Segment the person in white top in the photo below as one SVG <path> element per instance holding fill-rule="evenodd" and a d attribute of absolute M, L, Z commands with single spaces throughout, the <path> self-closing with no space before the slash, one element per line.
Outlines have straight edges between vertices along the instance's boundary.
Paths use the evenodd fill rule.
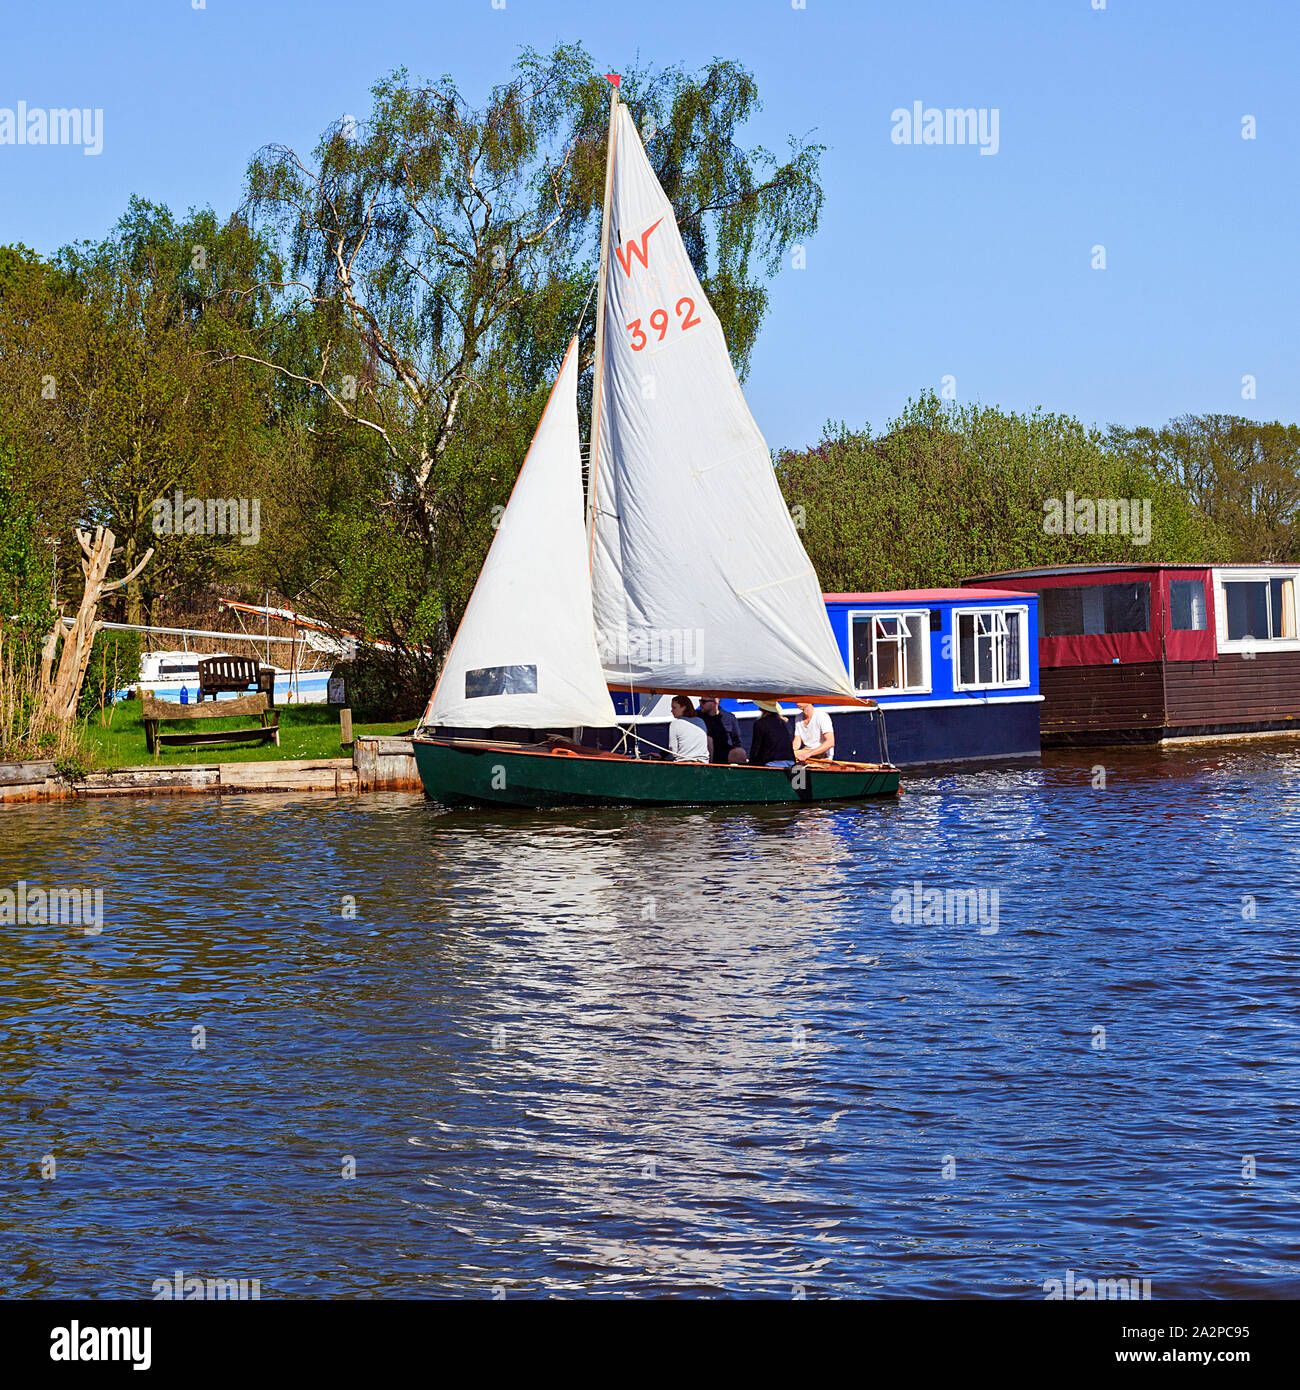
<path fill-rule="evenodd" d="M 705 763 L 710 762 L 710 741 L 705 723 L 698 717 L 692 699 L 684 696 L 673 696 L 671 703 L 673 717 L 669 727 L 669 749 L 671 760 Z"/>
<path fill-rule="evenodd" d="M 832 722 L 828 714 L 818 710 L 810 703 L 798 702 L 801 719 L 795 725 L 793 740 L 796 760 L 801 763 L 811 760 L 834 759 L 834 738 Z"/>

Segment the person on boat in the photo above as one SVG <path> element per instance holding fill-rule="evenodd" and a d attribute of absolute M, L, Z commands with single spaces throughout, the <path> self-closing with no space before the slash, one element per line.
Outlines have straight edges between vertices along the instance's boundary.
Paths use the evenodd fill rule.
<path fill-rule="evenodd" d="M 757 701 L 760 717 L 755 722 L 749 754 L 749 762 L 754 765 L 789 768 L 795 765 L 795 757 L 790 730 L 778 704 L 770 701 Z"/>
<path fill-rule="evenodd" d="M 833 725 L 829 715 L 817 709 L 809 702 L 798 702 L 801 718 L 795 725 L 793 742 L 794 756 L 799 762 L 818 760 L 832 760 L 834 756 L 834 738 Z"/>
<path fill-rule="evenodd" d="M 706 726 L 711 742 L 711 761 L 718 763 L 747 763 L 748 757 L 742 743 L 739 726 L 734 714 L 721 708 L 719 698 L 715 695 L 701 696 L 700 707 L 700 716 Z"/>
<path fill-rule="evenodd" d="M 698 715 L 691 699 L 686 696 L 673 696 L 671 703 L 673 717 L 669 727 L 669 754 L 672 760 L 679 761 L 706 763 L 710 762 L 710 743 L 705 723 Z"/>

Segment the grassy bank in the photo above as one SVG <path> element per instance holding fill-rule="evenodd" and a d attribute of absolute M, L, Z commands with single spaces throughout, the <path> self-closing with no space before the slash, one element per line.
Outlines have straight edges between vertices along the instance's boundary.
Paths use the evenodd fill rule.
<path fill-rule="evenodd" d="M 139 698 L 118 703 L 111 712 L 111 723 L 102 724 L 100 714 L 93 715 L 84 732 L 82 760 L 89 767 L 100 768 L 179 764 L 331 758 L 346 756 L 340 742 L 338 709 L 324 705 L 280 707 L 280 743 L 239 747 L 207 746 L 187 748 L 163 748 L 156 758 L 147 751 Z M 212 719 L 169 722 L 161 727 L 167 732 L 209 731 L 253 728 L 258 720 L 254 718 Z M 409 734 L 412 720 L 397 723 L 353 724 L 353 734 Z"/>

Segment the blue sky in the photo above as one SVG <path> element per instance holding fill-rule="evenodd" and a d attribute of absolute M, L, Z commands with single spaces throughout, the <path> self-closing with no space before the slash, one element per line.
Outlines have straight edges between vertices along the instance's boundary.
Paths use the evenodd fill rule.
<path fill-rule="evenodd" d="M 371 82 L 399 64 L 419 75 L 452 74 L 473 100 L 507 72 L 519 45 L 579 40 L 611 71 L 635 60 L 697 67 L 716 55 L 737 58 L 755 73 L 765 106 L 748 139 L 781 149 L 786 133 L 814 132 L 826 144 L 824 220 L 800 271 L 784 264 L 745 391 L 772 446 L 812 443 L 827 419 L 882 425 L 919 391 L 953 377 L 957 400 L 1071 412 L 1088 422 L 1159 423 L 1180 412 L 1233 412 L 1266 419 L 1300 419 L 1300 160 L 1300 106 L 1294 76 L 1300 64 L 1300 5 L 1241 0 L 1073 0 L 805 0 L 600 0 L 372 0 L 368 2 L 259 0 L 152 0 L 14 5 L 1 10 L 0 107 L 102 107 L 104 152 L 0 145 L 0 242 L 21 241 L 46 254 L 67 240 L 103 236 L 133 192 L 181 210 L 208 202 L 224 215 L 238 204 L 250 153 L 271 140 L 309 151 L 323 126 L 345 112 L 365 116 Z M 891 113 L 919 101 L 926 106 L 997 109 L 999 151 L 986 157 L 974 145 L 897 145 Z M 1106 269 L 1092 269 L 1093 246 L 1105 246 Z M 1256 378 L 1256 399 L 1241 398 L 1245 375 Z M 1256 139 L 1241 138 L 1245 115 L 1256 119 Z"/>

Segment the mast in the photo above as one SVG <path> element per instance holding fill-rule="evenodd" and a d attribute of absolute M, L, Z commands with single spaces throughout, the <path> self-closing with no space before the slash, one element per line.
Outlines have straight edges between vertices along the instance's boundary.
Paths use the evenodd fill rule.
<path fill-rule="evenodd" d="M 618 97 L 617 78 L 611 82 L 610 112 L 607 139 L 607 151 L 598 277 L 592 410 L 588 462 L 588 513 L 589 571 L 594 561 L 594 555 L 600 414 L 603 388 L 604 353 L 604 332 L 611 211 Z"/>

